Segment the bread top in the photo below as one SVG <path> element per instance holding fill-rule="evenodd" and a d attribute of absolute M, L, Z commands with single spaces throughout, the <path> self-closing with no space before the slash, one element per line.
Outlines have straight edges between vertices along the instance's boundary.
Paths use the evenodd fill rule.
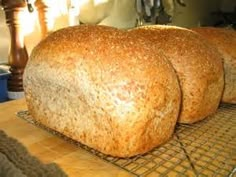
<path fill-rule="evenodd" d="M 63 72 L 67 72 L 66 75 L 70 76 L 74 75 L 76 70 L 84 63 L 88 66 L 87 70 L 90 70 L 91 75 L 96 75 L 98 70 L 105 66 L 105 69 L 103 70 L 102 77 L 110 77 L 112 83 L 113 76 L 116 81 L 120 79 L 129 78 L 143 79 L 144 74 L 149 77 L 155 69 L 157 64 L 159 69 L 161 66 L 169 68 L 169 70 L 173 70 L 171 64 L 152 47 L 149 44 L 149 42 L 135 36 L 126 32 L 112 27 L 93 25 L 81 25 L 79 26 L 69 27 L 56 31 L 40 42 L 33 50 L 29 62 L 35 65 L 44 65 L 49 66 L 53 69 L 59 69 Z M 45 79 L 52 79 L 56 82 L 58 81 L 56 76 L 48 78 L 46 73 L 45 75 Z M 75 78 L 73 77 L 68 77 L 68 82 L 71 82 L 69 78 Z M 61 79 L 58 83 L 64 84 Z M 115 76 L 119 72 L 119 77 Z M 81 58 L 83 59 L 83 63 L 81 62 Z"/>
<path fill-rule="evenodd" d="M 182 90 L 182 97 L 183 103 L 179 121 L 185 123 L 194 122 L 202 119 L 207 116 L 211 112 L 216 109 L 218 102 L 220 98 L 223 87 L 223 71 L 222 60 L 220 55 L 218 51 L 213 47 L 202 37 L 196 33 L 190 30 L 181 27 L 157 25 L 150 26 L 143 26 L 129 31 L 138 36 L 142 36 L 149 40 L 155 46 L 157 50 L 160 49 L 168 58 L 174 67 L 179 78 L 179 80 Z M 217 88 L 213 91 L 219 92 L 214 94 L 210 93 L 207 93 L 209 89 L 207 88 Z M 208 98 L 214 100 L 214 104 L 210 103 L 206 104 L 209 102 Z M 205 103 L 207 108 L 203 110 L 202 108 Z M 209 85 L 214 84 L 211 86 Z"/>
<path fill-rule="evenodd" d="M 191 74 L 195 78 L 201 78 L 207 76 L 208 80 L 215 80 L 217 73 L 222 70 L 222 61 L 220 53 L 198 34 L 188 29 L 174 26 L 154 25 L 149 26 L 145 26 L 130 30 L 138 36 L 143 36 L 147 39 L 151 41 L 155 44 L 156 48 L 159 48 L 168 58 L 174 66 L 174 67 L 179 74 L 184 74 L 183 71 L 191 70 L 191 72 L 184 73 L 191 78 Z"/>
<path fill-rule="evenodd" d="M 198 84 L 201 84 L 202 77 L 206 79 L 210 82 L 215 81 L 222 73 L 222 61 L 220 53 L 201 36 L 194 32 L 188 29 L 174 26 L 154 25 L 149 26 L 145 26 L 141 27 L 131 30 L 131 32 L 138 36 L 142 36 L 150 41 L 166 55 L 173 65 L 176 71 L 178 72 L 179 78 L 192 80 L 194 82 L 192 79 L 198 80 Z M 186 77 L 181 77 L 184 75 Z"/>
<path fill-rule="evenodd" d="M 232 29 L 221 28 L 207 27 L 199 27 L 197 28 L 193 28 L 192 30 L 200 34 L 210 42 L 216 46 L 220 51 L 220 52 L 224 54 L 229 55 L 234 58 L 234 62 L 236 66 L 236 31 Z"/>

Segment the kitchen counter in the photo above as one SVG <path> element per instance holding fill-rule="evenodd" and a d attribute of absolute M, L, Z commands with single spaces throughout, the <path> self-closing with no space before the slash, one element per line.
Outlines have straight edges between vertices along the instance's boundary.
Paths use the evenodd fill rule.
<path fill-rule="evenodd" d="M 128 177 L 133 176 L 125 171 L 115 166 L 104 161 L 82 149 L 59 138 L 51 134 L 46 131 L 26 122 L 25 120 L 16 117 L 16 113 L 21 110 L 27 110 L 26 101 L 23 99 L 0 103 L 0 129 L 4 131 L 10 136 L 16 139 L 24 145 L 29 151 L 32 155 L 37 157 L 44 163 L 49 163 L 54 162 L 58 164 L 69 176 L 98 177 Z"/>

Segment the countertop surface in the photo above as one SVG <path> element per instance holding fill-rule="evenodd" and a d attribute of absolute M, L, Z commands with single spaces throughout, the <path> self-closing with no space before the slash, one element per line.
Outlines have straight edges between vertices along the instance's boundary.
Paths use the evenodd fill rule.
<path fill-rule="evenodd" d="M 125 171 L 119 168 L 114 165 L 104 161 L 82 149 L 59 138 L 51 134 L 46 131 L 35 126 L 16 116 L 16 112 L 23 110 L 28 110 L 24 99 L 20 99 L 3 103 L 0 103 L 0 129 L 2 130 L 10 136 L 17 139 L 20 142 L 27 148 L 32 155 L 37 157 L 44 163 L 49 163 L 54 162 L 58 164 L 69 176 L 98 177 L 128 177 L 133 176 Z"/>

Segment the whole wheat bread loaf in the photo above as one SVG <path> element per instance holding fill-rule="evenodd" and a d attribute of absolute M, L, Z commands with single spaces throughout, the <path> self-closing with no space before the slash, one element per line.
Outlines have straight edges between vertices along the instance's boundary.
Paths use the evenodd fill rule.
<path fill-rule="evenodd" d="M 152 42 L 152 46 L 156 46 L 156 50 L 162 50 L 174 67 L 178 76 L 182 92 L 182 103 L 180 115 L 178 121 L 181 123 L 193 123 L 201 120 L 215 112 L 218 107 L 223 90 L 224 81 L 223 76 L 223 66 L 221 57 L 217 50 L 204 40 L 201 36 L 190 30 L 183 28 L 172 26 L 153 25 L 151 26 L 145 26 L 130 30 L 130 33 L 143 37 Z"/>
<path fill-rule="evenodd" d="M 178 116 L 180 104 L 180 89 L 177 77 L 174 70 L 169 62 L 154 48 L 149 46 L 149 42 L 123 31 L 111 27 L 87 25 L 83 25 L 75 27 L 70 27 L 56 31 L 38 44 L 34 49 L 27 64 L 24 74 L 24 88 L 29 111 L 33 118 L 45 125 L 106 154 L 122 157 L 127 157 L 146 152 L 159 145 L 167 141 L 172 135 Z"/>
<path fill-rule="evenodd" d="M 224 90 L 222 98 L 222 102 L 228 103 L 232 103 L 236 104 L 236 31 L 231 29 L 220 28 L 208 27 L 197 27 L 199 28 L 194 28 L 193 30 L 201 35 L 213 45 L 218 49 L 222 56 L 224 61 L 225 84 Z"/>

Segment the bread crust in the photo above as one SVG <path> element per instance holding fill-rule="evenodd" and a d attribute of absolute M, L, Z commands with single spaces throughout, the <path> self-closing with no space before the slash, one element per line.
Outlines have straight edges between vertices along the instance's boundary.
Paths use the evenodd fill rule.
<path fill-rule="evenodd" d="M 222 56 L 224 61 L 225 82 L 225 85 L 223 94 L 222 98 L 222 102 L 236 104 L 236 33 L 234 30 L 230 29 L 221 28 L 207 27 L 197 27 L 199 28 L 195 28 L 191 29 L 193 30 L 201 35 L 213 45 L 218 49 Z"/>
<path fill-rule="evenodd" d="M 162 50 L 172 64 L 178 76 L 182 92 L 182 102 L 180 116 L 178 120 L 181 123 L 193 123 L 203 119 L 209 115 L 214 113 L 218 107 L 221 97 L 224 83 L 223 74 L 223 69 L 222 60 L 217 50 L 212 47 L 199 35 L 187 29 L 173 26 L 151 25 L 153 26 L 145 26 L 130 30 L 130 32 L 138 36 L 142 36 L 149 40 L 156 48 L 156 50 Z"/>
<path fill-rule="evenodd" d="M 165 142 L 172 136 L 179 112 L 180 102 L 180 89 L 177 77 L 171 64 L 144 40 L 128 33 L 111 27 L 88 25 L 81 25 L 81 26 L 65 28 L 53 33 L 35 47 L 27 64 L 24 75 L 24 87 L 28 108 L 33 118 L 45 125 L 89 146 L 106 154 L 121 157 L 128 157 L 147 152 L 153 148 Z"/>

